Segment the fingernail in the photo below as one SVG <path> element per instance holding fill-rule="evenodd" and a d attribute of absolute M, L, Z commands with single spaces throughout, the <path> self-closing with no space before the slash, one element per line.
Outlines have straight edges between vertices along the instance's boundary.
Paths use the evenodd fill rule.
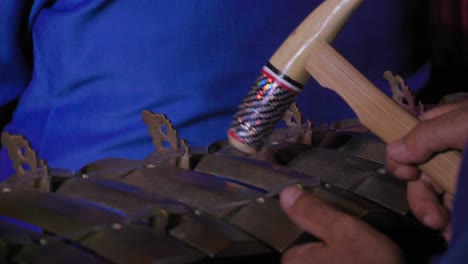
<path fill-rule="evenodd" d="M 413 180 L 417 179 L 419 175 L 418 176 L 417 172 L 414 172 L 406 167 L 397 167 L 394 172 L 394 175 L 398 178 L 402 180 Z"/>
<path fill-rule="evenodd" d="M 395 157 L 399 156 L 405 152 L 406 151 L 406 147 L 402 141 L 397 141 L 390 143 L 387 147 L 387 154 L 393 157 Z"/>
<path fill-rule="evenodd" d="M 451 242 L 452 234 L 452 230 L 451 225 L 448 225 L 444 231 L 443 230 L 443 235 L 446 240 L 446 241 L 450 243 Z"/>
<path fill-rule="evenodd" d="M 439 210 L 439 214 L 437 216 L 437 213 L 431 213 L 426 215 L 422 218 L 423 220 L 423 224 L 431 228 L 436 229 L 440 229 L 446 226 L 448 220 L 444 217 L 448 217 L 447 213 L 446 212 L 442 212 L 442 210 Z"/>
<path fill-rule="evenodd" d="M 303 190 L 297 186 L 291 186 L 286 188 L 281 192 L 280 197 L 280 202 L 283 208 L 285 209 L 290 208 L 303 193 Z"/>
<path fill-rule="evenodd" d="M 433 218 L 431 214 L 430 214 L 423 216 L 422 221 L 425 226 L 429 227 L 434 228 Z"/>

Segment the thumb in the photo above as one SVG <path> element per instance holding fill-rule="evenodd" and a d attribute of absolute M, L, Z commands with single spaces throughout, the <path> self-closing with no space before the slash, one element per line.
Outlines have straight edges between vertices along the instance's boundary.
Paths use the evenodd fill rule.
<path fill-rule="evenodd" d="M 335 237 L 340 236 L 345 232 L 349 232 L 349 230 L 344 230 L 353 227 L 358 227 L 357 220 L 353 217 L 342 212 L 311 194 L 305 192 L 297 186 L 292 186 L 282 190 L 280 197 L 280 204 L 283 209 L 291 220 L 295 223 L 302 229 L 326 242 L 333 241 Z"/>
<path fill-rule="evenodd" d="M 454 148 L 459 149 L 463 148 L 465 143 L 468 127 L 468 115 L 460 111 L 454 111 L 432 119 L 421 121 L 417 126 L 401 139 L 391 143 L 387 147 L 387 155 L 394 161 L 404 164 L 416 164 L 424 162 L 430 158 L 433 154 Z"/>

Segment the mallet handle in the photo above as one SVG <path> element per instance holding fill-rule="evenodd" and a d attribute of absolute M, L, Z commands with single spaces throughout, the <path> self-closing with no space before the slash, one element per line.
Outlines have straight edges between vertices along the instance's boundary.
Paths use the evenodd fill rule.
<path fill-rule="evenodd" d="M 324 42 L 316 42 L 310 54 L 306 68 L 311 75 L 323 86 L 332 89 L 342 97 L 355 112 L 362 123 L 383 140 L 388 143 L 404 136 L 417 125 L 418 120 L 382 92 L 367 79 L 333 48 L 328 44 Z M 456 186 L 456 182 L 461 162 L 461 155 L 458 151 L 450 150 L 436 155 L 427 162 L 418 167 L 438 184 L 449 193 L 454 194 Z"/>

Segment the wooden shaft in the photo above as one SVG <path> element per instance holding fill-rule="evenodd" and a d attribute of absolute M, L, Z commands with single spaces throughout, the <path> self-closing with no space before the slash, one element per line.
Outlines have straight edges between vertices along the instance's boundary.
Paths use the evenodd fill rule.
<path fill-rule="evenodd" d="M 270 62 L 273 65 L 285 75 L 302 84 L 304 84 L 309 80 L 310 76 L 305 69 L 306 62 L 313 42 L 318 41 L 325 41 L 331 44 L 355 10 L 359 7 L 363 0 L 326 0 L 312 12 L 295 30 L 285 41 L 271 57 Z"/>
<path fill-rule="evenodd" d="M 314 46 L 307 63 L 306 67 L 309 73 L 323 86 L 331 89 L 338 93 L 349 105 L 355 112 L 362 123 L 383 140 L 388 143 L 404 136 L 418 124 L 417 118 L 410 114 L 376 87 L 335 50 L 328 44 L 324 42 L 316 42 Z M 436 155 L 427 162 L 418 167 L 444 189 L 449 193 L 454 194 L 456 187 L 456 182 L 461 162 L 461 155 L 458 151 L 450 150 Z"/>

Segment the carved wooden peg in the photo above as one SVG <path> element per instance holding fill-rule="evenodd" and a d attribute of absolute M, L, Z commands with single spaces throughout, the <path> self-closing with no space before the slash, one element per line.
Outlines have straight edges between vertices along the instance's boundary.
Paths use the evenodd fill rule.
<path fill-rule="evenodd" d="M 283 119 L 288 127 L 296 126 L 300 126 L 303 124 L 302 119 L 303 116 L 296 103 L 292 103 L 290 107 L 286 112 L 283 118 Z"/>
<path fill-rule="evenodd" d="M 275 145 L 279 142 L 288 141 L 297 143 L 310 145 L 312 142 L 313 131 L 312 126 L 312 122 L 308 119 L 304 124 L 302 114 L 297 105 L 294 102 L 290 107 L 285 113 L 283 120 L 286 124 L 288 128 L 280 128 L 274 131 L 270 136 L 266 143 Z"/>
<path fill-rule="evenodd" d="M 392 99 L 398 103 L 401 106 L 410 112 L 414 114 L 421 115 L 424 111 L 424 107 L 421 101 L 418 104 L 418 109 L 416 106 L 415 101 L 415 97 L 409 87 L 405 83 L 404 79 L 400 75 L 395 75 L 390 71 L 384 72 L 384 77 L 389 83 L 392 94 Z"/>
<path fill-rule="evenodd" d="M 177 150 L 179 147 L 179 139 L 178 132 L 174 129 L 172 124 L 170 120 L 163 114 L 156 114 L 148 110 L 144 110 L 142 114 L 142 118 L 145 123 L 148 127 L 149 132 L 153 140 L 153 144 L 158 152 L 162 154 L 170 150 L 168 149 Z M 169 148 L 165 146 L 165 143 L 169 145 Z"/>
<path fill-rule="evenodd" d="M 190 168 L 190 153 L 188 145 L 186 141 L 180 138 L 178 132 L 174 128 L 171 121 L 163 114 L 155 114 L 149 110 L 145 110 L 142 114 L 142 118 L 145 123 L 148 127 L 148 130 L 153 140 L 153 145 L 155 146 L 156 150 L 159 155 L 175 156 L 169 160 L 174 160 L 176 166 L 184 168 Z"/>
<path fill-rule="evenodd" d="M 29 183 L 28 177 L 28 173 L 32 173 L 32 177 L 37 179 L 33 180 L 33 187 L 46 192 L 50 191 L 50 182 L 48 174 L 48 168 L 44 160 L 39 160 L 35 151 L 31 147 L 29 142 L 21 135 L 12 135 L 6 132 L 2 132 L 1 139 L 2 145 L 7 148 L 9 158 L 11 159 L 16 173 L 11 181 L 16 181 L 20 183 Z M 38 180 L 37 178 L 40 175 Z"/>

